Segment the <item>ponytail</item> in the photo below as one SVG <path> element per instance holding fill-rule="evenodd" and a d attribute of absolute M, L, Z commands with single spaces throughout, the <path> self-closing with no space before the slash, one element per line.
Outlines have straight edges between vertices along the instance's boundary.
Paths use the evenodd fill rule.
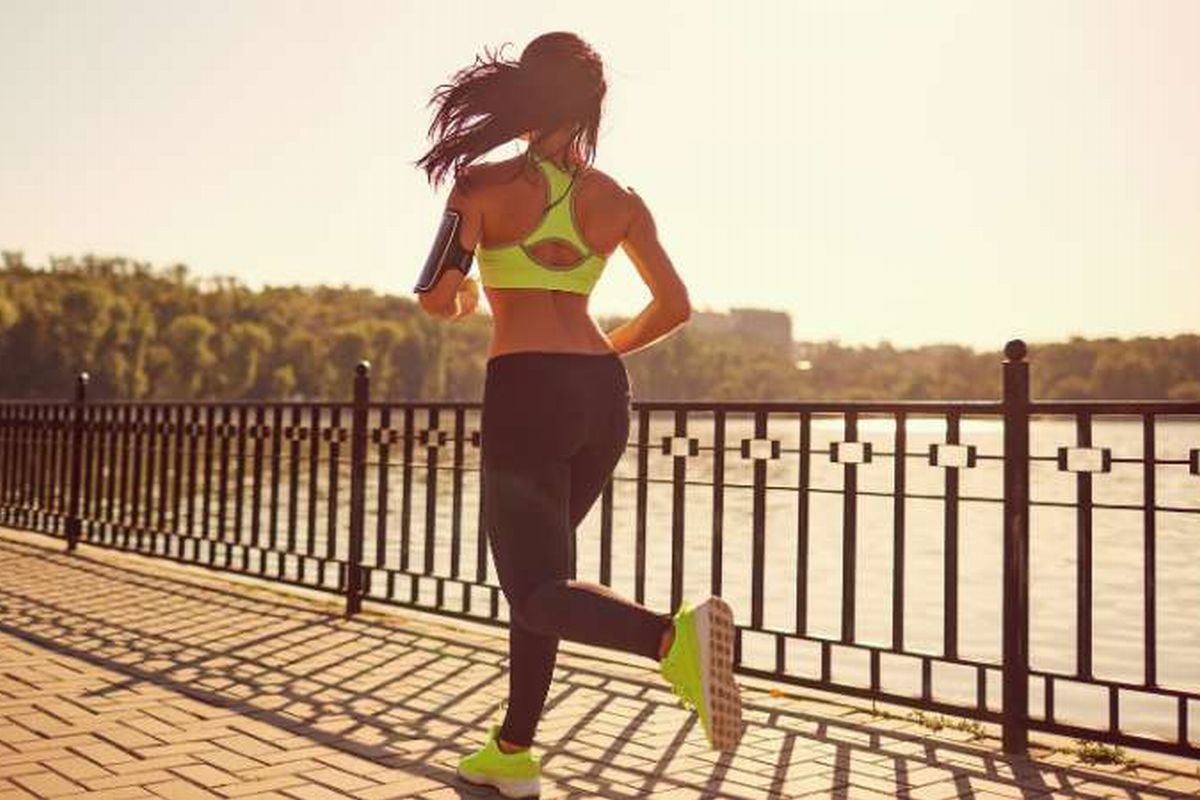
<path fill-rule="evenodd" d="M 416 163 L 435 188 L 449 175 L 461 181 L 465 168 L 491 150 L 529 131 L 537 138 L 567 123 L 574 126 L 569 148 L 579 161 L 590 162 L 593 158 L 605 85 L 598 55 L 574 34 L 559 32 L 541 35 L 527 46 L 519 62 L 502 58 L 503 47 L 476 57 L 473 64 L 457 72 L 447 84 L 438 85 L 428 105 L 438 106 L 427 134 L 435 143 Z"/>

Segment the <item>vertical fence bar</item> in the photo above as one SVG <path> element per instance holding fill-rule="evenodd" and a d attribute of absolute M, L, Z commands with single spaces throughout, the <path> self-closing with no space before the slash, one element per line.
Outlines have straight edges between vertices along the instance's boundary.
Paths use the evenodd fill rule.
<path fill-rule="evenodd" d="M 215 558 L 216 549 L 211 536 L 211 504 L 216 407 L 212 404 L 207 404 L 204 408 L 203 437 L 203 452 L 204 450 L 201 513 L 201 534 L 207 548 L 208 562 L 211 566 Z"/>
<path fill-rule="evenodd" d="M 948 659 L 958 658 L 959 540 L 959 469 L 947 466 L 944 470 L 944 534 L 945 538 L 943 586 L 944 601 L 943 626 L 943 652 Z M 947 443 L 951 445 L 960 444 L 960 415 L 956 410 L 947 413 Z"/>
<path fill-rule="evenodd" d="M 613 533 L 613 493 L 614 479 L 611 475 L 604 485 L 601 496 L 600 538 L 599 545 L 599 580 L 602 585 L 611 587 L 612 583 Z"/>
<path fill-rule="evenodd" d="M 894 487 L 893 526 L 893 571 L 892 594 L 892 648 L 898 652 L 904 650 L 904 615 L 906 551 L 906 481 L 907 415 L 902 410 L 895 415 L 893 470 Z"/>
<path fill-rule="evenodd" d="M 249 549 L 246 545 L 243 517 L 245 506 L 244 497 L 247 436 L 247 406 L 239 405 L 237 411 L 234 479 L 235 483 L 234 495 L 233 538 L 234 543 L 241 551 L 241 560 L 240 571 L 249 570 Z"/>
<path fill-rule="evenodd" d="M 13 406 L 3 403 L 0 407 L 0 523 L 7 522 L 7 502 L 9 481 L 8 476 L 8 470 L 11 460 L 8 454 L 10 431 L 9 417 Z"/>
<path fill-rule="evenodd" d="M 710 578 L 712 595 L 721 596 L 723 578 L 723 541 L 726 419 L 726 412 L 722 409 L 716 409 L 714 413 L 713 453 L 712 472 L 712 533 Z"/>
<path fill-rule="evenodd" d="M 146 530 L 139 520 L 141 481 L 143 461 L 143 434 L 146 429 L 146 408 L 139 404 L 134 410 L 134 420 L 132 424 L 132 475 L 129 486 L 128 503 L 128 525 L 133 528 L 135 535 L 135 549 L 140 552 L 144 550 Z"/>
<path fill-rule="evenodd" d="M 797 567 L 795 605 L 795 628 L 798 635 L 803 636 L 807 635 L 808 610 L 807 593 L 809 570 L 810 477 L 811 437 L 811 413 L 802 411 L 799 418 L 799 437 L 797 499 Z"/>
<path fill-rule="evenodd" d="M 265 419 L 265 409 L 263 405 L 256 405 L 254 409 L 254 419 L 252 429 L 253 452 L 252 461 L 251 520 L 250 545 L 258 561 L 257 571 L 260 575 L 266 572 L 266 554 L 261 547 L 261 519 L 264 457 L 264 440 L 269 434 Z"/>
<path fill-rule="evenodd" d="M 176 409 L 174 421 L 174 461 L 172 481 L 171 520 L 170 530 L 175 534 L 180 534 L 180 508 L 183 472 L 183 457 L 186 420 L 186 406 L 181 404 Z M 183 556 L 184 541 L 180 538 L 179 545 L 179 555 Z"/>
<path fill-rule="evenodd" d="M 30 415 L 29 405 L 22 404 L 15 408 L 13 455 L 13 483 L 12 502 L 15 507 L 13 517 L 18 527 L 27 525 L 26 510 L 28 482 L 28 450 Z"/>
<path fill-rule="evenodd" d="M 189 420 L 187 427 L 187 446 L 188 450 L 187 469 L 187 488 L 185 508 L 185 529 L 187 537 L 193 541 L 193 558 L 198 560 L 199 542 L 195 537 L 197 533 L 195 516 L 196 512 L 196 496 L 199 483 L 197 468 L 200 436 L 201 416 L 199 406 L 193 405 L 188 416 Z M 205 525 L 201 520 L 201 529 Z"/>
<path fill-rule="evenodd" d="M 6 517 L 6 521 L 15 525 L 19 524 L 17 508 L 20 503 L 20 491 L 22 475 L 20 467 L 21 451 L 20 453 L 23 419 L 20 405 L 9 406 L 9 443 L 6 458 L 9 473 L 8 482 L 8 490 L 4 501 L 10 510 Z"/>
<path fill-rule="evenodd" d="M 285 549 L 288 554 L 296 554 L 298 546 L 297 542 L 299 526 L 299 504 L 300 462 L 302 409 L 297 405 L 290 408 L 287 435 L 289 446 L 287 482 L 287 510 L 285 534 Z M 288 563 L 284 558 L 284 573 L 286 574 Z"/>
<path fill-rule="evenodd" d="M 38 431 L 40 423 L 39 407 L 29 403 L 26 407 L 25 420 L 25 446 L 23 450 L 23 457 L 25 464 L 24 476 L 23 508 L 23 527 L 33 527 L 35 523 L 37 502 L 36 498 L 38 453 L 37 448 L 39 438 Z"/>
<path fill-rule="evenodd" d="M 270 473 L 268 530 L 267 537 L 269 551 L 278 552 L 278 535 L 283 433 L 283 407 L 276 404 L 272 409 L 269 432 L 270 442 L 269 469 Z M 278 572 L 282 576 L 282 567 Z"/>
<path fill-rule="evenodd" d="M 227 404 L 222 404 L 219 429 L 218 464 L 217 524 L 218 540 L 223 544 L 224 558 L 224 568 L 230 568 L 232 561 L 232 548 L 227 540 L 228 492 L 230 439 L 233 434 L 232 407 Z M 217 552 L 214 546 L 213 553 Z"/>
<path fill-rule="evenodd" d="M 635 601 L 639 604 L 645 603 L 647 520 L 648 496 L 648 481 L 649 429 L 650 415 L 648 409 L 640 407 L 638 415 L 637 450 L 636 517 L 635 530 Z"/>
<path fill-rule="evenodd" d="M 465 407 L 459 406 L 454 409 L 454 420 L 451 474 L 451 531 L 449 575 L 456 580 L 461 574 L 460 564 L 461 556 L 463 489 L 466 430 Z M 574 539 L 575 535 L 573 529 L 570 533 L 571 539 L 571 548 L 570 577 L 574 580 L 576 569 Z"/>
<path fill-rule="evenodd" d="M 3 499 L 6 507 L 5 522 L 16 524 L 16 512 L 15 508 L 18 504 L 20 473 L 18 468 L 21 424 L 20 405 L 6 405 L 7 427 L 3 469 L 6 486 Z"/>
<path fill-rule="evenodd" d="M 21 424 L 21 406 L 13 404 L 6 407 L 7 417 L 7 441 L 4 455 L 5 459 L 4 467 L 6 487 L 4 497 L 4 503 L 7 508 L 5 521 L 9 523 L 16 523 L 16 507 L 19 501 L 20 472 L 19 468 Z"/>
<path fill-rule="evenodd" d="M 64 493 L 62 487 L 66 473 L 65 444 L 69 438 L 69 426 L 68 421 L 71 408 L 70 404 L 64 404 L 51 406 L 51 424 L 49 432 L 50 464 L 49 486 L 47 530 L 51 527 L 60 527 L 57 518 L 63 514 L 63 499 Z"/>
<path fill-rule="evenodd" d="M 30 490 L 33 528 L 40 530 L 45 516 L 46 473 L 48 468 L 48 453 L 47 441 L 49 430 L 49 409 L 39 404 L 33 406 L 34 416 L 31 442 L 34 456 Z"/>
<path fill-rule="evenodd" d="M 159 469 L 158 505 L 155 524 L 158 530 L 163 532 L 165 543 L 164 552 L 169 552 L 169 544 L 172 537 L 168 536 L 166 523 L 167 511 L 167 505 L 169 498 L 169 480 L 170 476 L 172 435 L 174 428 L 172 421 L 172 406 L 162 405 L 162 420 L 160 424 L 160 449 L 158 461 Z"/>
<path fill-rule="evenodd" d="M 1028 643 L 1029 541 L 1029 376 L 1026 344 L 1020 340 L 1012 340 L 1006 344 L 1003 371 L 1004 399 L 1004 463 L 1005 485 L 1004 499 L 1003 636 L 1003 750 L 1009 754 L 1026 754 L 1028 747 L 1028 674 L 1029 662 Z"/>
<path fill-rule="evenodd" d="M 44 471 L 43 502 L 41 509 L 42 517 L 41 523 L 43 532 L 51 533 L 54 526 L 53 519 L 56 509 L 55 490 L 58 466 L 58 438 L 63 427 L 61 420 L 63 405 L 48 405 L 46 409 L 46 421 L 43 434 L 45 467 Z"/>
<path fill-rule="evenodd" d="M 687 458 L 690 454 L 690 444 L 685 454 L 678 454 L 675 449 L 679 438 L 687 442 L 687 411 L 678 408 L 674 413 L 674 439 L 672 443 L 673 463 L 672 488 L 672 511 L 670 608 L 673 612 L 682 603 L 685 559 L 685 503 Z"/>
<path fill-rule="evenodd" d="M 1079 678 L 1088 679 L 1093 677 L 1092 662 L 1092 571 L 1093 549 L 1092 502 L 1092 477 L 1090 472 L 1080 470 L 1076 475 L 1077 578 L 1076 673 Z M 1092 445 L 1092 432 L 1091 417 L 1088 412 L 1081 412 L 1075 415 L 1077 447 L 1089 449 Z"/>
<path fill-rule="evenodd" d="M 341 425 L 341 405 L 331 403 L 329 423 L 324 432 L 324 438 L 328 443 L 328 458 L 325 549 L 323 557 L 318 560 L 318 586 L 326 586 L 325 567 L 332 566 L 334 570 L 334 582 L 338 589 L 345 589 L 341 582 L 341 572 L 338 567 L 337 554 L 337 519 L 340 473 L 339 457 L 344 431 Z"/>
<path fill-rule="evenodd" d="M 427 428 L 424 432 L 425 439 L 424 448 L 426 458 L 425 485 L 425 507 L 422 574 L 426 576 L 434 575 L 435 567 L 437 515 L 437 496 L 440 445 L 443 432 L 440 426 L 440 416 L 438 407 L 428 408 Z M 413 581 L 414 587 L 418 585 L 419 581 Z"/>
<path fill-rule="evenodd" d="M 29 484 L 28 471 L 28 449 L 30 418 L 30 409 L 28 405 L 23 404 L 17 407 L 14 455 L 15 466 L 14 473 L 14 492 L 13 497 L 16 508 L 14 518 L 18 527 L 22 527 L 28 524 L 26 517 L 27 492 Z"/>
<path fill-rule="evenodd" d="M 10 483 L 9 473 L 12 460 L 10 453 L 12 430 L 11 419 L 13 406 L 9 404 L 0 405 L 0 522 L 6 523 L 8 519 L 8 502 Z"/>
<path fill-rule="evenodd" d="M 351 442 L 349 536 L 347 562 L 346 601 L 345 615 L 349 617 L 359 612 L 362 605 L 363 541 L 364 537 L 367 437 L 370 363 L 363 359 L 356 365 L 354 382 Z"/>
<path fill-rule="evenodd" d="M 751 617 L 751 627 L 757 630 L 762 629 L 764 618 L 765 562 L 766 540 L 765 530 L 767 457 L 755 458 L 753 465 L 752 494 Z M 767 440 L 768 435 L 767 411 L 757 409 L 754 413 L 754 436 L 757 441 Z"/>
<path fill-rule="evenodd" d="M 23 405 L 16 405 L 11 408 L 12 413 L 10 421 L 10 456 L 11 460 L 10 477 L 10 487 L 8 500 L 11 510 L 8 520 L 19 526 L 21 522 L 20 509 L 23 503 L 24 470 L 23 447 L 25 432 L 26 417 Z"/>
<path fill-rule="evenodd" d="M 298 559 L 298 578 L 303 582 L 306 577 L 306 565 L 310 559 L 316 560 L 317 570 L 316 585 L 323 585 L 324 581 L 323 561 L 317 555 L 317 515 L 320 457 L 321 425 L 322 420 L 320 403 L 309 404 L 309 425 L 307 429 L 308 478 L 306 488 L 306 529 L 303 556 Z"/>
<path fill-rule="evenodd" d="M 841 641 L 849 643 L 855 641 L 856 601 L 857 510 L 857 464 L 851 462 L 844 464 L 843 517 L 842 585 L 842 604 Z M 844 417 L 844 433 L 846 442 L 854 442 L 858 441 L 857 412 L 847 411 Z"/>
<path fill-rule="evenodd" d="M 62 530 L 65 539 L 65 521 L 68 517 L 71 491 L 71 455 L 74 436 L 75 418 L 73 404 L 67 403 L 62 406 L 61 413 L 59 448 L 60 448 L 59 463 L 57 511 L 64 523 Z"/>
<path fill-rule="evenodd" d="M 102 521 L 99 526 L 100 542 L 113 543 L 113 510 L 115 486 L 115 457 L 117 437 L 116 410 L 115 406 L 101 406 L 97 408 L 98 418 L 98 428 L 97 445 L 98 452 L 97 467 L 97 509 Z"/>
<path fill-rule="evenodd" d="M 36 477 L 34 472 L 35 458 L 36 427 L 37 423 L 36 413 L 37 407 L 31 404 L 22 405 L 21 434 L 20 445 L 18 449 L 19 466 L 19 501 L 20 527 L 30 527 L 31 509 L 34 504 L 33 490 L 36 484 Z"/>
<path fill-rule="evenodd" d="M 480 421 L 479 442 L 479 502 L 475 510 L 475 518 L 479 521 L 475 526 L 476 533 L 475 542 L 475 583 L 487 584 L 487 531 L 488 525 L 487 516 L 484 512 L 486 508 L 485 499 L 487 490 L 486 479 L 487 470 L 484 466 L 484 434 L 481 417 Z"/>
<path fill-rule="evenodd" d="M 156 455 L 158 416 L 159 407 L 155 405 L 149 405 L 147 409 L 145 457 L 145 468 L 144 505 L 141 526 L 147 530 L 148 543 L 148 549 L 151 554 L 156 553 L 157 535 L 154 524 L 154 492 L 157 462 Z"/>
<path fill-rule="evenodd" d="M 1144 546 L 1143 585 L 1144 595 L 1144 644 L 1145 684 L 1150 687 L 1157 686 L 1156 558 L 1156 454 L 1155 416 L 1150 412 L 1143 416 L 1143 526 Z M 1186 743 L 1188 738 L 1181 733 L 1180 740 Z M 1180 719 L 1186 721 L 1186 713 Z"/>
<path fill-rule="evenodd" d="M 9 518 L 17 527 L 22 524 L 22 508 L 24 504 L 25 471 L 25 452 L 24 447 L 26 439 L 27 419 L 26 407 L 22 405 L 17 405 L 12 408 L 11 428 L 10 432 L 12 439 L 10 448 L 11 452 L 10 489 L 9 500 L 12 510 Z"/>
<path fill-rule="evenodd" d="M 485 507 L 484 498 L 487 491 L 487 471 L 484 467 L 484 432 L 482 432 L 482 419 L 480 419 L 479 446 L 479 502 L 475 510 L 475 518 L 478 522 L 475 526 L 475 582 L 486 588 L 487 581 L 487 529 L 488 525 L 487 516 L 484 512 Z M 467 589 L 467 610 L 472 610 L 473 591 Z M 390 601 L 392 595 L 391 584 L 389 575 L 388 596 Z"/>
<path fill-rule="evenodd" d="M 416 436 L 415 427 L 414 411 L 411 405 L 405 408 L 404 414 L 402 470 L 402 484 L 400 520 L 401 524 L 399 555 L 399 568 L 403 573 L 409 570 L 410 552 L 414 440 Z"/>
<path fill-rule="evenodd" d="M 65 404 L 57 408 L 56 421 L 56 443 L 54 485 L 54 511 L 59 520 L 65 520 L 69 498 L 70 462 L 70 447 L 74 417 L 72 404 Z M 65 539 L 65 527 L 63 531 Z"/>
<path fill-rule="evenodd" d="M 130 434 L 134 425 L 132 410 L 132 406 L 126 403 L 120 407 L 121 417 L 119 425 L 120 435 L 120 449 L 121 453 L 120 466 L 121 473 L 118 498 L 118 507 L 116 511 L 116 518 L 121 536 L 121 547 L 128 548 L 130 539 L 129 497 L 130 493 L 130 457 L 131 453 Z"/>
<path fill-rule="evenodd" d="M 86 408 L 86 391 L 90 375 L 86 372 L 80 372 L 76 378 L 71 440 L 70 489 L 65 529 L 68 553 L 74 551 L 78 545 L 81 529 L 80 506 L 81 483 L 80 479 L 83 454 L 84 416 Z"/>
<path fill-rule="evenodd" d="M 95 427 L 96 409 L 85 407 L 83 416 L 81 449 L 83 453 L 81 485 L 81 505 L 80 512 L 81 520 L 87 520 L 86 531 L 81 524 L 80 538 L 90 539 L 94 529 L 95 482 L 96 444 Z"/>
<path fill-rule="evenodd" d="M 378 426 L 372 434 L 372 441 L 377 444 L 376 452 L 377 464 L 376 534 L 374 567 L 385 568 L 386 562 L 389 472 L 390 445 L 395 440 L 391 438 L 391 407 L 386 406 L 381 409 Z"/>
<path fill-rule="evenodd" d="M 40 431 L 42 423 L 42 406 L 30 404 L 28 408 L 27 445 L 27 466 L 25 514 L 26 526 L 36 528 L 38 515 L 37 511 L 40 506 L 39 493 L 41 484 L 40 477 L 40 450 L 41 438 Z"/>

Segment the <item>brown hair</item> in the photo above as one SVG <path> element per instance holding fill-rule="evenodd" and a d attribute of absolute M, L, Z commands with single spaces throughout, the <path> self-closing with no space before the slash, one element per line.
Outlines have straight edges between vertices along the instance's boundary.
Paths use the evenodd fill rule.
<path fill-rule="evenodd" d="M 449 83 L 438 86 L 428 105 L 438 104 L 428 135 L 435 143 L 416 163 L 435 187 L 449 174 L 459 181 L 466 166 L 494 148 L 528 132 L 533 132 L 535 144 L 556 130 L 570 125 L 572 131 L 567 147 L 568 159 L 576 165 L 591 164 L 594 160 L 599 124 L 606 87 L 601 59 L 589 45 L 572 32 L 550 32 L 537 37 L 526 46 L 517 62 L 502 58 L 503 45 L 495 52 L 487 50 L 470 66 L 457 72 Z"/>

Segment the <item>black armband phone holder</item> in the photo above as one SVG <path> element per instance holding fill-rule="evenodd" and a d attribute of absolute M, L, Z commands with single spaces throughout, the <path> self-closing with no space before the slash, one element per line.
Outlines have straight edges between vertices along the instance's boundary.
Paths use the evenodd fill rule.
<path fill-rule="evenodd" d="M 457 269 L 465 274 L 469 274 L 474 255 L 473 251 L 463 250 L 458 236 L 462 221 L 461 213 L 453 209 L 446 209 L 432 247 L 414 289 L 418 293 L 431 290 L 446 269 Z"/>

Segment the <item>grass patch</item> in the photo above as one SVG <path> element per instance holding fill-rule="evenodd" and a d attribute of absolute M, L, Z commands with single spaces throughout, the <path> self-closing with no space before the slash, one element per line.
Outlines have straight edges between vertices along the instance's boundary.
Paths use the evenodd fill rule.
<path fill-rule="evenodd" d="M 874 717 L 885 719 L 907 719 L 935 732 L 945 729 L 961 731 L 970 734 L 973 740 L 984 737 L 985 732 L 981 723 L 973 720 L 954 718 L 939 714 L 932 714 L 919 710 L 910 711 L 906 716 L 902 717 L 885 710 L 878 709 L 873 700 L 870 712 Z"/>
<path fill-rule="evenodd" d="M 929 714 L 923 711 L 917 710 L 909 712 L 907 719 L 917 723 L 930 730 L 935 732 L 945 729 L 960 731 L 970 734 L 973 740 L 984 737 L 984 729 L 978 721 L 949 717 L 939 714 Z"/>
<path fill-rule="evenodd" d="M 1082 761 L 1089 764 L 1109 764 L 1118 765 L 1128 768 L 1137 763 L 1119 746 L 1114 746 L 1082 739 L 1076 739 L 1073 748 L 1067 749 Z"/>

